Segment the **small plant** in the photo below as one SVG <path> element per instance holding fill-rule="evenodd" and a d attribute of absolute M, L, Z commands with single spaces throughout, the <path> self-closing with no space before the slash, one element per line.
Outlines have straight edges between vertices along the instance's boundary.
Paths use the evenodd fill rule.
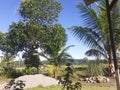
<path fill-rule="evenodd" d="M 49 69 L 49 71 L 52 77 L 53 76 L 55 79 L 56 75 L 57 67 L 55 65 L 51 65 Z"/>
<path fill-rule="evenodd" d="M 60 78 L 59 79 L 59 84 L 62 84 L 63 86 L 62 90 L 66 90 L 64 89 L 69 90 L 81 90 L 81 83 L 79 82 L 74 82 L 70 79 L 73 74 L 73 70 L 70 65 L 70 63 L 65 70 L 66 72 L 66 73 L 63 78 L 64 79 Z"/>
<path fill-rule="evenodd" d="M 15 80 L 11 80 L 4 88 L 6 90 L 12 90 L 10 89 L 15 90 L 23 90 L 25 86 L 25 85 L 24 81 L 20 80 L 16 81 Z"/>

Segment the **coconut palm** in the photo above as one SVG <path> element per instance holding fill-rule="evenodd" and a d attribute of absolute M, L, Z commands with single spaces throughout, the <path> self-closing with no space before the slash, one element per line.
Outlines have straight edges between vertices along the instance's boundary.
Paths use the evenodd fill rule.
<path fill-rule="evenodd" d="M 105 3 L 106 2 L 102 1 L 98 3 L 100 3 L 100 5 L 97 4 L 97 10 L 98 8 L 97 12 L 93 9 L 92 8 L 81 3 L 80 3 L 77 5 L 79 9 L 81 16 L 81 17 L 83 20 L 84 27 L 79 26 L 81 27 L 76 26 L 72 27 L 73 30 L 72 31 L 75 37 L 77 37 L 78 40 L 81 41 L 91 49 L 86 52 L 86 55 L 91 56 L 101 57 L 102 56 L 108 60 L 110 65 L 111 62 L 112 64 L 112 55 L 109 36 L 108 29 L 107 17 L 106 12 Z M 116 45 L 119 45 L 120 43 L 118 41 L 120 37 L 119 36 L 118 34 L 116 40 L 115 38 Z M 114 33 L 116 34 L 120 31 L 116 30 L 119 29 L 118 27 L 117 29 L 114 26 Z M 116 49 L 118 49 L 117 47 Z"/>
<path fill-rule="evenodd" d="M 50 63 L 51 61 L 55 66 L 59 68 L 61 65 L 62 64 L 64 64 L 66 60 L 72 60 L 72 56 L 67 52 L 70 48 L 74 46 L 75 45 L 71 45 L 64 48 L 61 48 L 61 50 L 57 52 L 57 54 L 53 56 L 55 58 L 51 58 L 51 59 Z"/>
<path fill-rule="evenodd" d="M 42 53 L 40 53 L 40 55 L 46 58 L 52 65 L 51 67 L 53 70 L 52 69 L 53 77 L 56 78 L 57 77 L 56 73 L 58 72 L 62 64 L 63 64 L 67 61 L 72 62 L 72 56 L 66 51 L 70 49 L 70 47 L 73 47 L 75 45 L 71 45 L 64 48 L 60 48 L 62 49 L 56 52 L 55 48 L 54 50 L 50 50 L 53 48 L 49 48 L 48 52 L 49 51 L 49 53 L 47 52 L 46 54 L 46 52 Z M 46 56 L 45 57 L 45 55 L 46 55 Z"/>

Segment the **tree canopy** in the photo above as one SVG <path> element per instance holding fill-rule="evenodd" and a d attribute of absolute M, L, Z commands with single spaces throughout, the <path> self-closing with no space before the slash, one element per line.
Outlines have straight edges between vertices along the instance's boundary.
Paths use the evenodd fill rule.
<path fill-rule="evenodd" d="M 19 11 L 20 15 L 26 20 L 30 20 L 39 22 L 39 23 L 47 25 L 52 24 L 57 21 L 58 15 L 62 9 L 60 2 L 59 2 L 56 0 L 24 0 L 23 2 L 22 0 L 20 6 Z"/>
<path fill-rule="evenodd" d="M 9 28 L 8 32 L 3 35 L 1 33 L 1 36 L 3 39 L 1 44 L 2 46 L 3 41 L 6 43 L 3 45 L 8 45 L 8 48 L 9 46 L 11 50 L 9 51 L 12 55 L 16 55 L 19 51 L 24 51 L 23 56 L 25 60 L 26 58 L 26 64 L 30 65 L 29 64 L 33 58 L 33 57 L 38 58 L 36 57 L 40 55 L 41 55 L 48 59 L 55 59 L 55 56 L 57 56 L 59 52 L 63 47 L 64 49 L 67 40 L 67 36 L 65 32 L 65 29 L 59 24 L 57 22 L 58 15 L 62 9 L 61 4 L 56 0 L 22 0 L 20 6 L 19 10 L 18 8 L 19 13 L 23 18 L 23 19 L 17 22 L 13 22 L 9 27 Z M 38 62 L 39 60 L 37 59 L 35 60 L 32 61 Z M 1 50 L 3 51 L 2 49 L 3 47 L 1 46 Z M 37 56 L 36 56 L 33 54 L 36 54 L 37 52 Z M 41 52 L 38 51 L 40 50 Z M 32 66 L 34 66 L 33 64 Z"/>

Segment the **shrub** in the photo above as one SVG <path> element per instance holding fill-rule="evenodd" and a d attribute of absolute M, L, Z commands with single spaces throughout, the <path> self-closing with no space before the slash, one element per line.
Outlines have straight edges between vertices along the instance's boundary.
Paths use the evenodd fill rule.
<path fill-rule="evenodd" d="M 3 77 L 4 76 L 8 78 L 16 78 L 23 75 L 22 72 L 18 71 L 17 70 L 10 67 L 9 68 L 5 67 L 4 66 L 1 73 Z"/>
<path fill-rule="evenodd" d="M 32 74 L 37 74 L 38 73 L 37 68 L 33 67 L 31 68 Z"/>
<path fill-rule="evenodd" d="M 2 77 L 3 76 L 10 78 L 12 71 L 13 73 L 13 68 L 8 67 L 10 68 L 4 67 L 2 69 L 1 75 L 2 73 Z"/>
<path fill-rule="evenodd" d="M 32 69 L 29 67 L 25 67 L 27 68 L 23 69 L 23 71 L 22 71 L 24 75 L 28 75 L 33 74 Z"/>
<path fill-rule="evenodd" d="M 30 74 L 34 75 L 32 74 L 37 74 L 37 68 L 33 67 L 27 67 L 22 71 L 24 75 L 32 75 Z"/>
<path fill-rule="evenodd" d="M 49 67 L 45 65 L 46 66 L 42 66 L 40 69 L 40 73 L 41 73 L 47 76 L 50 76 L 49 69 Z"/>
<path fill-rule="evenodd" d="M 55 78 L 56 77 L 57 67 L 55 65 L 51 65 L 49 69 L 50 75 L 54 77 Z"/>
<path fill-rule="evenodd" d="M 102 64 L 98 61 L 97 60 L 95 61 L 90 61 L 88 64 L 87 72 L 89 76 L 94 76 L 103 75 L 103 68 L 104 68 Z"/>
<path fill-rule="evenodd" d="M 69 64 L 66 69 L 65 68 L 66 74 L 62 77 L 64 78 L 59 78 L 59 84 L 62 84 L 63 86 L 62 90 L 81 90 L 81 84 L 78 80 L 78 82 L 73 82 L 73 80 L 71 80 L 71 78 L 73 75 L 73 69 Z"/>
<path fill-rule="evenodd" d="M 23 73 L 17 70 L 13 70 L 13 71 L 10 76 L 11 78 L 15 78 L 19 77 L 23 75 Z"/>

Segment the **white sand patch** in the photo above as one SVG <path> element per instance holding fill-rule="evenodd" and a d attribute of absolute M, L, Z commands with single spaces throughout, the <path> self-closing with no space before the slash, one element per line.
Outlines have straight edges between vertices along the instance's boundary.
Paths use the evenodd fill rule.
<path fill-rule="evenodd" d="M 29 75 L 21 76 L 21 77 L 14 79 L 16 80 L 20 80 L 25 81 L 25 88 L 29 88 L 39 86 L 37 85 L 47 86 L 54 85 L 58 84 L 58 80 L 55 79 L 41 74 L 38 74 L 34 75 Z"/>

